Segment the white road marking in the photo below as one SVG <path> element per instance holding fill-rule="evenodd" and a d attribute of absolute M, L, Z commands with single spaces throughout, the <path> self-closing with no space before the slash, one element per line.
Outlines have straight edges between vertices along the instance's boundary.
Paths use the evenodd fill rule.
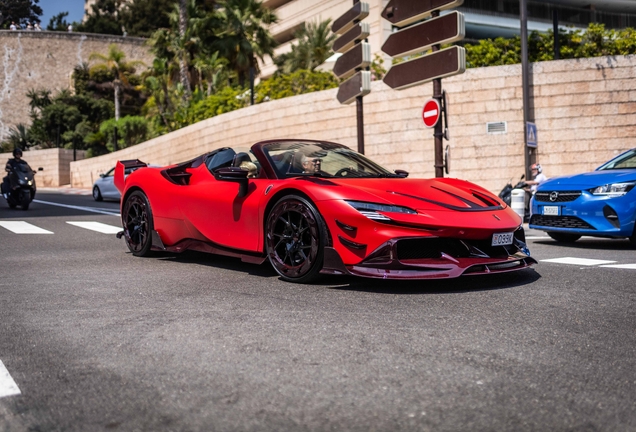
<path fill-rule="evenodd" d="M 53 234 L 53 232 L 43 229 L 31 224 L 24 221 L 1 221 L 0 226 L 14 233 L 19 234 Z"/>
<path fill-rule="evenodd" d="M 550 239 L 550 237 L 548 236 L 526 236 L 526 240 L 531 240 L 546 239 Z"/>
<path fill-rule="evenodd" d="M 10 375 L 8 371 L 0 359 L 0 398 L 4 397 L 17 395 L 21 394 L 21 393 L 17 385 Z"/>
<path fill-rule="evenodd" d="M 84 211 L 102 214 L 118 216 L 120 217 L 121 215 L 113 210 L 103 209 L 91 207 L 76 206 L 44 201 L 38 200 L 33 200 L 33 202 L 49 205 L 67 208 Z"/>
<path fill-rule="evenodd" d="M 122 228 L 98 222 L 78 222 L 68 221 L 65 223 L 72 225 L 94 231 L 107 234 L 115 234 L 122 230 Z"/>
<path fill-rule="evenodd" d="M 587 266 L 593 266 L 598 265 L 615 263 L 616 261 L 589 259 L 570 257 L 564 257 L 562 258 L 549 259 L 543 260 L 539 260 L 542 262 L 546 262 L 564 264 L 578 265 Z"/>
<path fill-rule="evenodd" d="M 601 265 L 600 267 L 612 268 L 625 269 L 632 269 L 636 270 L 636 264 L 615 264 L 611 265 Z"/>

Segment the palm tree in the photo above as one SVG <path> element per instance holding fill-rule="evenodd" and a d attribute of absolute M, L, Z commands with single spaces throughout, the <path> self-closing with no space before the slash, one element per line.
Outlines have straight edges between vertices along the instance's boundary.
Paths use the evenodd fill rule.
<path fill-rule="evenodd" d="M 292 45 L 292 51 L 278 57 L 275 61 L 284 73 L 290 73 L 300 69 L 314 70 L 318 66 L 325 62 L 333 53 L 331 48 L 337 36 L 330 31 L 330 19 L 317 23 L 310 23 L 303 25 L 299 31 L 295 33 L 295 37 L 299 40 L 297 45 Z"/>
<path fill-rule="evenodd" d="M 222 28 L 216 45 L 222 56 L 228 60 L 231 68 L 238 74 L 240 84 L 244 84 L 251 68 L 258 72 L 258 64 L 256 58 L 263 60 L 266 55 L 272 55 L 276 43 L 266 27 L 277 22 L 276 15 L 258 0 L 221 0 L 219 4 L 220 8 L 218 12 Z"/>
<path fill-rule="evenodd" d="M 207 85 L 207 96 L 211 95 L 213 89 L 217 89 L 220 80 L 223 75 L 223 70 L 227 64 L 227 60 L 223 58 L 219 58 L 219 52 L 217 51 L 210 56 L 202 55 L 198 55 L 195 59 L 195 68 L 197 69 L 199 76 L 199 86 L 201 93 L 203 90 L 203 82 L 205 81 Z"/>
<path fill-rule="evenodd" d="M 124 86 L 129 86 L 128 77 L 129 73 L 134 73 L 136 67 L 145 64 L 140 61 L 125 61 L 125 53 L 119 49 L 116 44 L 110 44 L 107 55 L 95 52 L 90 54 L 89 61 L 97 60 L 100 62 L 91 68 L 91 72 L 105 70 L 113 74 L 114 99 L 115 107 L 115 119 L 119 121 L 120 115 L 120 95 Z"/>

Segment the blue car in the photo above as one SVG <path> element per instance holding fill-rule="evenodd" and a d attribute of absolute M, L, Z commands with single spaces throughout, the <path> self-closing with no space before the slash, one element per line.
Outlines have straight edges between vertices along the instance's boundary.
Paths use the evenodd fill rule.
<path fill-rule="evenodd" d="M 636 233 L 635 229 L 636 209 L 636 148 L 623 153 L 604 164 L 592 172 L 550 179 L 539 186 L 531 201 L 531 215 L 529 228 L 546 231 L 549 236 L 560 242 L 574 242 L 584 235 L 589 236 L 615 238 L 628 238 L 633 246 L 636 246 Z"/>

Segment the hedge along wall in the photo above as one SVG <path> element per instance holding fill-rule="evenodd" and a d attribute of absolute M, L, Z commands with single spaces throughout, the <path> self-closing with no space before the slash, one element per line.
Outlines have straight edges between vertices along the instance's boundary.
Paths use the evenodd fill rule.
<path fill-rule="evenodd" d="M 548 177 L 590 170 L 624 150 L 636 145 L 636 56 L 619 56 L 537 63 L 532 65 L 535 121 L 538 129 L 539 159 Z M 336 99 L 337 88 L 268 102 L 218 116 L 116 153 L 71 163 L 71 182 L 74 187 L 90 187 L 98 174 L 111 168 L 119 160 L 137 158 L 149 163 L 162 165 L 180 162 L 222 146 L 248 146 L 260 140 L 282 138 L 303 138 L 335 141 L 357 149 L 356 105 L 341 106 Z M 496 193 L 511 179 L 518 179 L 524 171 L 524 149 L 521 74 L 520 64 L 467 70 L 464 74 L 442 80 L 448 95 L 450 141 L 452 156 L 450 177 L 463 178 L 477 183 Z M 365 154 L 390 169 L 406 169 L 414 177 L 434 177 L 434 147 L 432 131 L 423 125 L 421 113 L 424 102 L 432 96 L 432 83 L 401 91 L 394 91 L 381 82 L 373 82 L 371 94 L 364 98 Z M 506 122 L 506 133 L 487 134 L 487 122 Z"/>

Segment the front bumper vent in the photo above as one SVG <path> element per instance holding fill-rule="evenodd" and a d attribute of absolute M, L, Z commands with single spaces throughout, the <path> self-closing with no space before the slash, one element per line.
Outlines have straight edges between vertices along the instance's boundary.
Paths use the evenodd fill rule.
<path fill-rule="evenodd" d="M 530 220 L 529 225 L 536 225 L 544 227 L 565 228 L 595 230 L 595 228 L 580 218 L 573 216 L 555 216 L 533 215 Z"/>

